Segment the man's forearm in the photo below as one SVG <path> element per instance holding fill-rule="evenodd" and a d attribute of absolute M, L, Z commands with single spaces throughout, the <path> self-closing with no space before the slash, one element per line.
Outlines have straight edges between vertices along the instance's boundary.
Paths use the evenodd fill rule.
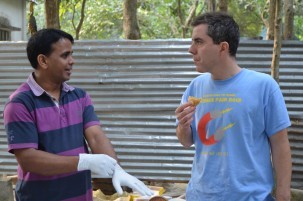
<path fill-rule="evenodd" d="M 32 148 L 29 148 L 25 149 L 19 149 L 15 150 L 15 154 L 18 162 L 20 166 L 24 172 L 29 172 L 46 176 L 50 176 L 69 173 L 77 171 L 77 166 L 79 158 L 78 156 L 62 156 L 38 150 Z"/>
<path fill-rule="evenodd" d="M 276 176 L 276 200 L 279 201 L 290 201 L 291 196 L 290 193 L 291 175 L 292 169 L 291 152 L 287 135 L 286 131 L 282 131 L 278 133 L 277 133 L 275 137 L 273 138 L 271 137 L 272 154 L 272 158 Z"/>
<path fill-rule="evenodd" d="M 273 157 L 274 163 L 274 167 L 276 175 L 276 200 L 279 201 L 290 201 L 290 192 L 291 174 L 292 168 L 291 161 L 290 150 L 284 149 L 285 150 L 281 150 L 279 156 Z"/>
<path fill-rule="evenodd" d="M 192 132 L 191 127 L 183 128 L 179 125 L 178 125 L 176 129 L 176 133 L 180 143 L 185 147 L 190 147 L 193 143 Z"/>

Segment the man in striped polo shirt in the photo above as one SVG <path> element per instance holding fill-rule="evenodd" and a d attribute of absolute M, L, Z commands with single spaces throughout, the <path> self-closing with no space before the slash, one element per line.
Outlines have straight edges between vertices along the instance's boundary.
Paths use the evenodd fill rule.
<path fill-rule="evenodd" d="M 152 195 L 152 191 L 145 186 L 141 181 L 125 172 L 118 164 L 115 152 L 109 140 L 102 131 L 90 97 L 84 90 L 70 86 L 65 82 L 70 79 L 74 61 L 72 54 L 73 37 L 68 33 L 55 29 L 44 29 L 39 31 L 29 39 L 27 46 L 27 55 L 34 71 L 28 78 L 11 96 L 4 110 L 4 122 L 7 134 L 9 152 L 14 154 L 18 162 L 18 180 L 15 191 L 16 201 L 63 201 L 92 201 L 91 173 L 100 178 L 111 177 L 115 188 L 120 195 L 122 192 L 121 186 L 127 186 L 143 195 Z M 91 154 L 87 151 L 90 146 Z"/>

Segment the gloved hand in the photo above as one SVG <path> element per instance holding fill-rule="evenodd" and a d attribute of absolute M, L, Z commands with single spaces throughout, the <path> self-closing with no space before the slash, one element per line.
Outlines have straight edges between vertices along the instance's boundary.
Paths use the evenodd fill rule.
<path fill-rule="evenodd" d="M 153 194 L 153 192 L 141 181 L 136 178 L 137 177 L 132 176 L 123 170 L 119 165 L 120 164 L 116 164 L 113 177 L 112 180 L 113 185 L 118 194 L 121 195 L 123 192 L 121 186 L 127 186 L 133 189 L 133 191 L 137 191 L 138 192 L 143 196 L 152 196 Z"/>
<path fill-rule="evenodd" d="M 117 164 L 117 161 L 111 157 L 107 155 L 103 154 L 79 154 L 79 158 L 78 167 L 77 166 L 78 171 L 87 170 L 91 170 L 92 174 L 99 178 L 108 178 L 113 176 L 116 164 Z"/>

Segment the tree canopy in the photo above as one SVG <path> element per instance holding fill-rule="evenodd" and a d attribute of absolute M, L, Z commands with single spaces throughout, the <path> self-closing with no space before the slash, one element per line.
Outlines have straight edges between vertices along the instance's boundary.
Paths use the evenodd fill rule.
<path fill-rule="evenodd" d="M 84 11 L 85 17 L 80 13 L 83 8 L 83 0 L 60 0 L 60 7 L 59 12 L 61 29 L 70 33 L 75 37 L 77 34 L 77 26 L 79 33 L 79 39 L 118 39 L 123 38 L 123 1 L 119 0 L 109 0 L 87 1 L 85 3 Z M 184 38 L 190 38 L 190 31 L 187 31 L 186 22 L 191 10 L 196 2 L 198 2 L 197 6 L 194 11 L 195 16 L 203 12 L 207 11 L 207 1 L 189 0 L 137 0 L 137 18 L 142 40 L 153 39 Z M 231 13 L 239 24 L 242 37 L 254 38 L 266 35 L 266 21 L 269 17 L 269 10 L 267 1 L 261 0 L 244 0 L 234 1 L 228 0 L 228 12 Z M 303 0 L 294 0 L 294 37 L 303 41 Z M 45 15 L 44 0 L 37 0 L 38 4 L 36 5 L 34 14 L 37 22 L 38 29 L 45 28 Z M 83 21 L 80 27 L 78 26 L 82 17 Z"/>

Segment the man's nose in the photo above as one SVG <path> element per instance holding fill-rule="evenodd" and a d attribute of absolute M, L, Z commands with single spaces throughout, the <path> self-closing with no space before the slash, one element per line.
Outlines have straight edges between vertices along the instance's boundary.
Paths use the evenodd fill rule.
<path fill-rule="evenodd" d="M 75 60 L 72 55 L 70 58 L 70 61 L 68 61 L 72 64 L 76 63 L 75 62 Z"/>
<path fill-rule="evenodd" d="M 194 45 L 191 45 L 188 50 L 189 53 L 191 54 L 195 54 L 195 52 L 193 46 Z"/>

